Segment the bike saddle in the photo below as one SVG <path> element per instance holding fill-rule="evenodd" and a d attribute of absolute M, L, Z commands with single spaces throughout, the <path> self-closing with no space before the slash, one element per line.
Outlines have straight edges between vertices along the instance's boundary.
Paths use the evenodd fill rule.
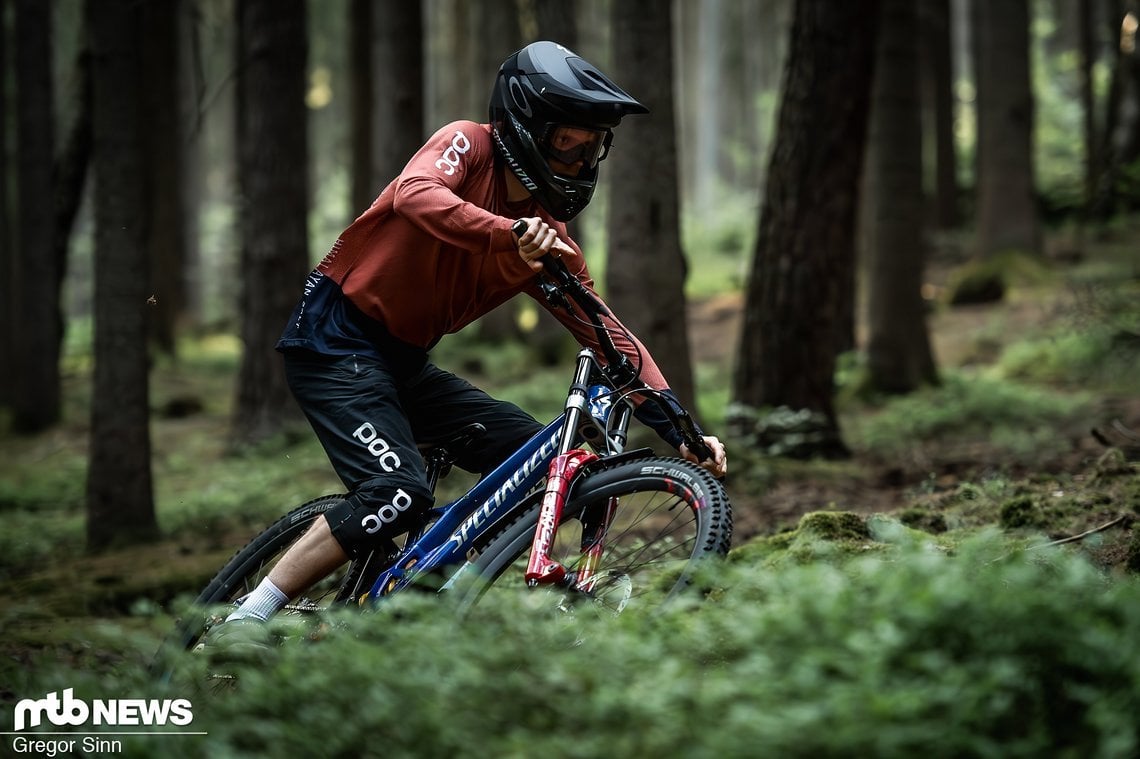
<path fill-rule="evenodd" d="M 473 445 L 483 438 L 487 431 L 484 425 L 477 423 L 471 423 L 460 429 L 450 436 L 441 441 L 419 447 L 426 460 L 433 460 L 442 462 L 453 463 L 461 452 Z"/>

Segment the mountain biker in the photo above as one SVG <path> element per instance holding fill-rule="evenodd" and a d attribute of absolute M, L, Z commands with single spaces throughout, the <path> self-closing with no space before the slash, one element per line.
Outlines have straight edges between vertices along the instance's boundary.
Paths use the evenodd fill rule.
<path fill-rule="evenodd" d="M 456 464 L 475 473 L 488 473 L 542 427 L 519 407 L 496 399 L 428 361 L 428 351 L 444 334 L 456 331 L 523 291 L 548 308 L 536 280 L 544 253 L 559 257 L 588 288 L 594 288 L 582 253 L 564 226 L 588 204 L 615 128 L 625 115 L 647 113 L 647 109 L 585 60 L 554 42 L 536 42 L 511 55 L 499 70 L 490 99 L 490 124 L 456 121 L 437 131 L 365 212 L 346 229 L 306 281 L 303 294 L 279 342 L 289 386 L 350 494 L 296 542 L 227 620 L 263 620 L 346 561 L 405 531 L 408 518 L 433 503 L 416 443 L 438 441 L 473 421 L 489 430 L 485 440 Z M 641 380 L 657 390 L 668 385 L 647 350 L 622 328 L 613 329 L 614 344 L 641 369 Z M 634 413 L 691 461 L 697 460 L 654 404 L 645 402 Z M 564 310 L 550 309 L 583 345 L 596 346 L 597 338 L 589 327 Z M 725 448 L 715 436 L 704 437 L 714 456 L 701 465 L 720 477 L 727 471 Z M 527 230 L 516 236 L 511 227 L 521 218 Z"/>

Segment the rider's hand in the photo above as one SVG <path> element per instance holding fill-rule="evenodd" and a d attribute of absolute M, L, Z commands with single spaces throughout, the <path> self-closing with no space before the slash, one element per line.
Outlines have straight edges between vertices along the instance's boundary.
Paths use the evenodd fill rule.
<path fill-rule="evenodd" d="M 542 270 L 543 266 L 539 259 L 548 253 L 558 257 L 571 251 L 568 245 L 558 238 L 556 229 L 538 217 L 529 217 L 521 220 L 527 223 L 527 229 L 516 241 L 517 248 L 520 256 L 532 270 L 538 272 Z"/>
<path fill-rule="evenodd" d="M 725 477 L 727 470 L 727 457 L 725 447 L 716 436 L 704 436 L 703 440 L 714 455 L 701 463 L 695 454 L 690 451 L 686 445 L 682 443 L 679 450 L 683 458 L 694 463 L 697 463 L 718 478 Z"/>

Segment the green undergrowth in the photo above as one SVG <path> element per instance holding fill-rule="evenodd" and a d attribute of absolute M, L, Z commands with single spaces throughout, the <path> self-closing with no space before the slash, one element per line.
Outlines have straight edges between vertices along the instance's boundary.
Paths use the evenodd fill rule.
<path fill-rule="evenodd" d="M 951 448 L 980 441 L 986 443 L 989 454 L 1007 465 L 1040 461 L 1071 449 L 1070 433 L 1090 419 L 1095 397 L 1087 392 L 1062 391 L 993 376 L 986 372 L 944 371 L 939 386 L 923 388 L 914 393 L 885 400 L 876 406 L 865 406 L 844 416 L 844 430 L 851 447 L 881 460 L 904 459 L 921 454 L 924 447 Z"/>
<path fill-rule="evenodd" d="M 661 756 L 676 757 L 773 756 L 1133 756 L 1140 748 L 1140 649 L 1140 580 L 1106 574 L 1068 547 L 1018 548 L 991 531 L 948 546 L 897 524 L 833 514 L 807 518 L 787 554 L 808 550 L 814 560 L 770 561 L 738 548 L 733 561 L 710 566 L 699 584 L 704 591 L 657 615 L 630 609 L 617 618 L 537 608 L 522 588 L 458 620 L 444 600 L 429 596 L 400 596 L 373 613 L 332 615 L 319 637 L 286 643 L 266 665 L 225 667 L 237 680 L 207 680 L 202 657 L 187 656 L 173 684 L 162 687 L 142 675 L 143 653 L 156 642 L 142 625 L 113 639 L 104 630 L 99 645 L 127 652 L 110 673 L 62 667 L 25 668 L 6 679 L 15 693 L 35 695 L 71 687 L 78 698 L 183 697 L 193 703 L 193 728 L 209 734 L 164 741 L 152 736 L 126 736 L 123 753 L 135 756 L 264 756 L 267 746 L 287 746 L 299 756 Z"/>

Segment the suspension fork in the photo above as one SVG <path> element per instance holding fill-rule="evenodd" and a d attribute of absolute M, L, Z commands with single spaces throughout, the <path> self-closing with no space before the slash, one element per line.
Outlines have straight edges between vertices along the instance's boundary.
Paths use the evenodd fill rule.
<path fill-rule="evenodd" d="M 605 538 L 618 504 L 617 498 L 609 498 L 605 505 L 593 508 L 582 516 L 582 535 L 580 543 L 580 559 L 576 573 L 572 573 L 550 556 L 553 544 L 573 480 L 583 467 L 599 458 L 596 454 L 576 447 L 579 426 L 589 409 L 589 378 L 596 358 L 591 350 L 585 349 L 578 354 L 575 376 L 566 400 L 563 426 L 557 454 L 550 464 L 545 491 L 525 576 L 528 588 L 542 584 L 571 585 L 577 590 L 589 593 L 596 581 L 596 574 L 605 546 Z M 633 409 L 624 403 L 615 405 L 609 439 L 604 442 L 606 447 L 622 450 Z"/>
<path fill-rule="evenodd" d="M 591 592 L 597 580 L 596 575 L 605 547 L 605 539 L 618 505 L 618 497 L 609 497 L 603 507 L 590 509 L 590 513 L 584 513 L 582 523 L 582 537 L 580 545 L 581 562 L 574 578 L 574 589 L 584 593 Z"/>
<path fill-rule="evenodd" d="M 575 449 L 558 456 L 551 462 L 543 501 L 525 576 L 528 587 L 534 587 L 540 584 L 567 584 L 567 572 L 564 566 L 550 557 L 550 553 L 572 480 L 581 467 L 598 458 L 596 454 L 580 449 Z"/>
<path fill-rule="evenodd" d="M 549 466 L 546 487 L 525 576 L 528 587 L 534 587 L 540 584 L 564 584 L 567 574 L 565 567 L 550 558 L 550 554 L 572 480 L 582 466 L 598 458 L 595 454 L 575 447 L 579 425 L 588 407 L 588 383 L 594 360 L 592 351 L 584 348 L 577 356 L 575 375 L 566 400 L 563 425 L 557 454 Z"/>

